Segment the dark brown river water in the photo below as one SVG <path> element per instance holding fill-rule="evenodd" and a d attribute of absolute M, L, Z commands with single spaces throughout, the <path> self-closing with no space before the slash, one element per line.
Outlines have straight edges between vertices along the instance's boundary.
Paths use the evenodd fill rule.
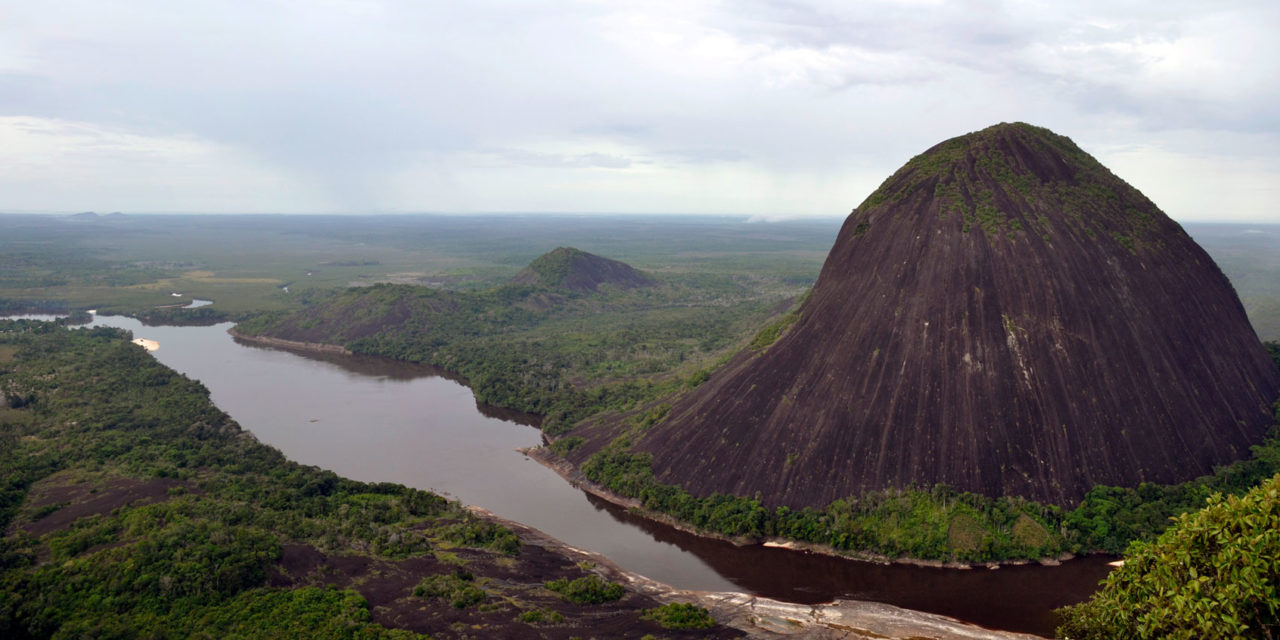
<path fill-rule="evenodd" d="M 952 570 L 873 564 L 775 548 L 742 547 L 694 536 L 638 517 L 572 487 L 559 476 L 515 450 L 541 443 L 537 429 L 499 416 L 516 417 L 478 408 L 470 390 L 430 369 L 377 358 L 311 355 L 239 344 L 226 333 L 229 324 L 210 327 L 147 327 L 123 317 L 97 317 L 93 324 L 121 327 L 160 344 L 154 355 L 161 362 L 207 385 L 216 404 L 262 441 L 282 450 L 291 459 L 364 481 L 389 481 L 432 490 L 541 530 L 571 545 L 603 554 L 623 568 L 683 589 L 740 591 L 809 605 L 837 598 L 871 600 L 952 616 L 988 627 L 1050 635 L 1055 622 L 1051 609 L 1085 599 L 1108 570 L 1104 558 L 1077 559 L 1057 567 L 1027 566 L 996 569 Z"/>

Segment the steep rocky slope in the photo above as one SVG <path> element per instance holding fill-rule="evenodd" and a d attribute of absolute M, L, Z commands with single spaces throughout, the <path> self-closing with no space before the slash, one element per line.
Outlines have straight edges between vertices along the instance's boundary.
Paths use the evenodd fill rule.
<path fill-rule="evenodd" d="M 943 142 L 905 164 L 847 218 L 810 297 L 775 343 L 746 350 L 681 401 L 639 441 L 637 449 L 651 453 L 658 480 L 682 485 L 697 496 L 718 492 L 760 497 L 765 503 L 813 507 L 868 490 L 941 484 L 991 495 L 1016 495 L 1058 504 L 1073 504 L 1093 485 L 1183 481 L 1241 457 L 1264 436 L 1280 375 L 1263 350 L 1228 280 L 1176 222 L 1068 139 L 1040 127 L 1006 123 Z"/>

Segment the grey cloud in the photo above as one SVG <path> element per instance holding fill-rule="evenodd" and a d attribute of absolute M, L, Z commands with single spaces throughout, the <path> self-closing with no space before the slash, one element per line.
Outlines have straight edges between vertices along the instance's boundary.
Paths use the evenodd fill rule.
<path fill-rule="evenodd" d="M 659 151 L 658 155 L 683 163 L 699 164 L 743 161 L 749 158 L 748 154 L 739 149 L 723 148 L 683 148 L 681 149 L 667 149 Z"/>
<path fill-rule="evenodd" d="M 495 160 L 500 166 L 521 166 L 545 168 L 593 168 L 624 169 L 633 165 L 634 161 L 625 157 L 604 153 L 561 154 L 538 152 L 516 149 L 492 149 L 482 153 Z"/>
<path fill-rule="evenodd" d="M 1275 138 L 1280 127 L 1280 79 L 1268 75 L 1280 57 L 1270 41 L 1259 44 L 1255 60 L 1234 61 L 1254 72 L 1252 85 L 1162 76 L 1141 46 L 1177 41 L 1212 19 L 1280 30 L 1276 7 L 1260 1 L 1213 5 L 1182 0 L 1147 5 L 1096 1 L 1076 3 L 950 2 L 928 7 L 896 2 L 757 0 L 719 5 L 669 5 L 678 14 L 631 22 L 632 13 L 664 11 L 659 4 L 466 2 L 456 3 L 367 2 L 339 4 L 210 3 L 193 0 L 176 9 L 166 2 L 18 3 L 0 24 L 0 41 L 22 43 L 23 55 L 0 60 L 0 113 L 88 122 L 146 135 L 194 137 L 237 152 L 328 192 L 345 207 L 377 206 L 388 175 L 415 166 L 436 173 L 422 180 L 446 189 L 458 175 L 499 167 L 555 170 L 622 169 L 644 165 L 673 168 L 686 180 L 713 164 L 719 175 L 777 176 L 777 184 L 854 169 L 875 176 L 944 137 L 1012 118 L 1047 124 L 1080 139 L 1119 129 L 1159 142 L 1178 130 L 1240 131 Z M 602 35 L 601 24 L 619 14 L 620 24 L 692 25 L 690 33 L 728 36 L 728 63 L 716 58 L 725 42 L 711 38 L 711 52 L 633 50 Z M 640 190 L 654 194 L 667 186 L 651 176 Z M 422 189 L 424 201 L 439 193 Z M 417 208 L 440 208 L 433 200 Z"/>

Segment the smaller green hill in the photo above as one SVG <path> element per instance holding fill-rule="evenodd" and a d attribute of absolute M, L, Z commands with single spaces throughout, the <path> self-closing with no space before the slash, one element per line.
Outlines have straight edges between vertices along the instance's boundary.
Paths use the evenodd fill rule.
<path fill-rule="evenodd" d="M 581 292 L 598 290 L 601 285 L 609 284 L 624 289 L 654 285 L 653 280 L 634 268 L 622 262 L 602 257 L 571 247 L 558 247 L 534 260 L 513 278 L 512 284 L 537 286 Z"/>

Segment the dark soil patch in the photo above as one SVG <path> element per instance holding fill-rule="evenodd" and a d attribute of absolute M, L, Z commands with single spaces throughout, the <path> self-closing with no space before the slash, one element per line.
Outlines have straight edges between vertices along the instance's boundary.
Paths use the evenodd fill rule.
<path fill-rule="evenodd" d="M 292 544 L 284 546 L 279 564 L 267 582 L 271 586 L 329 585 L 357 590 L 369 603 L 372 621 L 387 627 L 428 633 L 437 638 L 543 638 L 563 640 L 573 637 L 638 637 L 650 632 L 661 637 L 738 638 L 742 633 L 726 627 L 692 632 L 673 632 L 641 618 L 644 610 L 662 604 L 648 596 L 629 591 L 620 601 L 596 605 L 578 605 L 567 602 L 543 586 L 545 582 L 563 577 L 574 578 L 585 574 L 568 556 L 538 545 L 524 544 L 518 556 L 508 557 L 470 549 L 453 549 L 448 552 L 458 560 L 445 562 L 433 556 L 393 559 L 325 553 L 309 545 Z M 471 574 L 471 583 L 489 594 L 483 603 L 458 609 L 445 599 L 413 596 L 413 589 L 428 576 L 452 573 L 460 568 Z M 540 609 L 549 620 L 553 611 L 564 617 L 558 622 L 527 623 L 521 620 L 522 613 Z"/>
<path fill-rule="evenodd" d="M 189 492 L 195 492 L 194 484 L 171 478 L 140 479 L 124 477 L 115 477 L 103 482 L 85 482 L 68 484 L 68 478 L 55 475 L 36 484 L 28 494 L 27 509 L 38 511 L 43 507 L 65 503 L 67 504 L 35 520 L 19 525 L 22 530 L 35 537 L 66 528 L 79 519 L 95 515 L 105 515 L 120 507 L 159 502 L 170 499 L 170 490 L 181 486 Z"/>

